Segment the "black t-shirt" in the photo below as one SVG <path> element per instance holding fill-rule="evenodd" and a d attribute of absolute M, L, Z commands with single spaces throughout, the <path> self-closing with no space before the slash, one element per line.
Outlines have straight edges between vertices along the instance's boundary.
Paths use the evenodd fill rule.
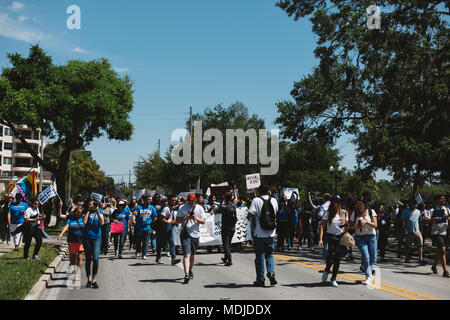
<path fill-rule="evenodd" d="M 224 206 L 225 205 L 223 205 L 219 208 L 217 212 L 221 214 L 222 214 L 222 228 L 227 230 L 232 229 L 234 228 L 237 221 L 236 216 L 236 207 L 234 204 L 230 203 Z"/>
<path fill-rule="evenodd" d="M 0 221 L 5 223 L 7 222 L 7 218 L 8 214 L 9 206 L 8 204 L 3 202 L 3 203 L 0 204 Z M 2 205 L 5 204 L 4 206 Z"/>

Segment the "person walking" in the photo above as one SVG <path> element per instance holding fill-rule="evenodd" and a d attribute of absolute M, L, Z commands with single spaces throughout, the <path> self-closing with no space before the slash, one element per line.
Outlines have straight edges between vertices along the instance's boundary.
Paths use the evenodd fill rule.
<path fill-rule="evenodd" d="M 75 282 L 80 280 L 83 259 L 84 249 L 83 245 L 84 233 L 84 222 L 82 214 L 83 214 L 83 207 L 80 205 L 76 205 L 73 211 L 73 214 L 68 217 L 66 225 L 58 236 L 59 241 L 68 230 L 68 235 L 67 240 L 69 248 L 69 256 L 70 264 L 75 271 Z M 59 205 L 59 210 L 62 212 L 63 203 L 61 201 Z"/>
<path fill-rule="evenodd" d="M 146 255 L 147 255 L 149 243 L 151 235 L 151 222 L 157 218 L 157 213 L 154 207 L 150 204 L 152 200 L 148 195 L 143 196 L 143 201 L 142 205 L 138 205 L 135 210 L 136 214 L 133 215 L 133 223 L 136 227 L 135 231 L 136 233 L 136 258 L 140 255 L 143 260 L 147 259 Z"/>
<path fill-rule="evenodd" d="M 129 222 L 130 218 L 130 211 L 125 202 L 121 200 L 118 204 L 118 208 L 112 213 L 111 218 L 111 222 L 116 223 L 123 223 L 124 227 L 122 233 L 117 233 L 113 234 L 114 248 L 115 258 L 123 259 L 123 250 L 125 242 L 130 226 Z"/>
<path fill-rule="evenodd" d="M 115 205 L 113 209 L 112 199 L 111 198 L 111 203 L 105 203 L 103 204 L 104 208 L 102 208 L 103 212 L 104 222 L 101 228 L 102 228 L 101 233 L 102 233 L 101 242 L 101 252 L 104 256 L 108 254 L 109 244 L 109 240 L 111 228 L 111 223 L 110 218 L 112 214 L 115 210 Z M 109 201 L 107 200 L 105 199 L 105 201 Z"/>
<path fill-rule="evenodd" d="M 29 255 L 29 249 L 31 245 L 32 239 L 34 238 L 36 242 L 33 255 L 33 260 L 38 260 L 40 256 L 38 256 L 42 243 L 43 234 L 41 229 L 40 222 L 44 218 L 40 215 L 39 208 L 40 203 L 38 199 L 35 197 L 31 199 L 31 207 L 26 208 L 24 215 L 24 229 L 23 233 L 25 245 L 24 246 L 24 259 L 29 260 L 28 253 Z"/>
<path fill-rule="evenodd" d="M 184 283 L 187 284 L 190 280 L 194 279 L 193 268 L 194 268 L 195 258 L 199 245 L 200 233 L 200 224 L 206 224 L 206 214 L 202 206 L 196 204 L 196 198 L 195 194 L 189 194 L 187 201 L 187 203 L 181 206 L 178 211 L 176 221 L 178 224 L 182 224 L 182 227 L 180 235 L 180 239 L 184 254 L 183 265 L 185 274 Z"/>
<path fill-rule="evenodd" d="M 355 230 L 355 237 L 356 243 L 361 253 L 363 265 L 363 269 L 366 276 L 365 285 L 369 285 L 373 280 L 373 275 L 375 274 L 375 270 L 377 254 L 376 232 L 377 224 L 377 219 L 375 211 L 371 209 L 367 203 L 361 200 L 355 204 L 356 209 L 352 214 L 350 220 L 351 228 Z"/>
<path fill-rule="evenodd" d="M 133 221 L 133 216 L 137 215 L 136 209 L 138 205 L 136 199 L 137 198 L 132 198 L 128 206 L 130 213 L 131 220 L 129 221 L 130 223 L 129 236 L 128 234 L 129 242 L 129 248 L 131 251 L 132 247 L 135 251 L 136 249 L 136 238 L 135 233 L 136 235 L 135 228 L 135 224 Z"/>
<path fill-rule="evenodd" d="M 310 251 L 314 250 L 313 249 L 312 244 L 313 246 L 312 229 L 312 220 L 313 210 L 309 202 L 306 202 L 303 207 L 301 212 L 299 213 L 300 217 L 301 225 L 301 234 L 299 246 L 299 251 L 302 251 L 302 245 L 306 242 Z"/>
<path fill-rule="evenodd" d="M 221 214 L 221 220 L 222 226 L 221 233 L 222 241 L 224 252 L 224 256 L 221 261 L 227 266 L 231 266 L 233 264 L 232 262 L 231 245 L 233 237 L 235 233 L 235 227 L 237 220 L 236 206 L 232 200 L 232 193 L 228 192 L 224 194 L 223 200 L 221 205 L 218 209 L 213 212 L 213 214 Z"/>
<path fill-rule="evenodd" d="M 10 230 L 13 237 L 15 247 L 15 251 L 19 251 L 20 242 L 22 237 L 22 232 L 17 232 L 23 228 L 19 228 L 24 224 L 24 216 L 25 212 L 29 207 L 27 203 L 23 201 L 22 193 L 17 193 L 15 197 L 15 203 L 10 205 L 8 209 L 8 225 L 10 226 Z"/>
<path fill-rule="evenodd" d="M 277 252 L 284 252 L 284 245 L 286 241 L 289 247 L 288 241 L 289 225 L 289 218 L 287 204 L 287 199 L 284 194 L 279 201 L 279 209 L 276 214 L 277 226 Z"/>
<path fill-rule="evenodd" d="M 446 266 L 446 245 L 447 229 L 449 224 L 448 221 L 450 218 L 450 210 L 445 206 L 446 200 L 444 195 L 437 195 L 435 199 L 436 200 L 436 204 L 435 208 L 430 210 L 429 215 L 426 220 L 427 222 L 431 223 L 431 230 L 433 245 L 438 248 L 435 259 L 431 269 L 434 274 L 438 274 L 437 268 L 437 264 L 441 262 L 443 269 L 443 277 L 450 278 L 449 273 Z"/>
<path fill-rule="evenodd" d="M 386 212 L 384 205 L 380 205 L 377 216 L 377 222 L 379 226 L 379 235 L 378 246 L 381 262 L 386 262 L 385 257 L 386 249 L 388 242 L 390 227 L 392 223 L 392 207 L 389 207 Z"/>
<path fill-rule="evenodd" d="M 422 234 L 419 227 L 419 222 L 421 214 L 419 210 L 415 208 L 416 199 L 410 199 L 408 202 L 408 207 L 404 209 L 401 215 L 401 218 L 403 222 L 403 231 L 406 236 L 405 251 L 405 264 L 410 262 L 410 248 L 412 241 L 418 246 L 419 261 L 421 265 L 427 265 L 423 258 L 423 239 Z"/>
<path fill-rule="evenodd" d="M 326 266 L 322 278 L 322 282 L 325 283 L 328 281 L 328 277 L 331 272 L 331 267 L 333 267 L 332 276 L 330 282 L 331 286 L 338 287 L 338 284 L 336 280 L 339 271 L 340 263 L 344 248 L 340 244 L 341 237 L 345 232 L 348 227 L 348 213 L 341 208 L 342 200 L 339 195 L 333 195 L 329 208 L 324 214 L 320 231 L 319 240 L 319 246 L 323 246 L 323 238 L 326 229 L 325 237 L 327 237 L 328 248 L 326 260 Z"/>
<path fill-rule="evenodd" d="M 103 212 L 99 203 L 90 198 L 86 203 L 85 210 L 83 214 L 83 222 L 85 226 L 84 231 L 84 237 L 83 246 L 85 250 L 86 258 L 85 268 L 88 281 L 86 287 L 89 288 L 99 289 L 99 285 L 97 284 L 96 277 L 98 273 L 100 249 L 101 243 L 101 227 L 104 223 Z M 92 271 L 91 268 L 91 263 L 92 265 Z"/>
<path fill-rule="evenodd" d="M 8 222 L 8 215 L 9 207 L 12 203 L 14 199 L 14 197 L 10 194 L 5 194 L 4 198 L 4 202 L 2 204 L 0 208 L 0 234 L 2 242 L 3 244 L 6 240 L 8 246 L 9 245 L 11 237 L 10 230 Z"/>
<path fill-rule="evenodd" d="M 256 197 L 254 198 L 248 211 L 247 219 L 252 220 L 254 235 L 253 239 L 255 254 L 255 258 L 256 280 L 253 285 L 256 287 L 265 287 L 264 264 L 265 263 L 267 270 L 267 277 L 269 278 L 271 285 L 275 285 L 278 283 L 275 277 L 273 254 L 274 248 L 274 238 L 276 234 L 276 215 L 278 211 L 278 205 L 277 200 L 269 196 L 269 187 L 266 185 L 261 185 L 259 191 L 260 197 Z"/>
<path fill-rule="evenodd" d="M 156 264 L 161 264 L 165 263 L 161 259 L 162 254 L 162 249 L 167 247 L 169 244 L 169 249 L 171 260 L 171 264 L 174 265 L 178 264 L 181 260 L 176 258 L 175 246 L 174 241 L 173 227 L 176 223 L 174 210 L 177 202 L 176 196 L 169 195 L 163 202 L 163 208 L 158 218 L 160 219 L 161 225 L 160 230 L 157 231 L 157 245 Z"/>

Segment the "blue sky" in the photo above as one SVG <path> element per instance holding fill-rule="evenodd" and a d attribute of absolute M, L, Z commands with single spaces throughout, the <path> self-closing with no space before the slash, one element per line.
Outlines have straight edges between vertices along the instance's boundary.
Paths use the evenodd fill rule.
<path fill-rule="evenodd" d="M 131 142 L 113 142 L 103 138 L 95 141 L 87 148 L 108 175 L 127 174 L 140 157 L 155 151 L 160 138 L 163 152 L 169 147 L 172 130 L 183 127 L 188 118 L 189 106 L 197 113 L 221 103 L 226 106 L 238 101 L 244 103 L 251 113 L 255 113 L 265 120 L 267 128 L 275 128 L 273 121 L 277 116 L 275 103 L 288 98 L 294 82 L 311 71 L 318 62 L 314 56 L 315 38 L 308 20 L 302 20 L 295 22 L 284 14 L 272 0 L 232 0 L 222 1 L 200 0 L 192 1 L 120 0 L 112 1 L 60 0 L 20 1 L 0 0 L 0 66 L 7 65 L 6 52 L 17 52 L 26 55 L 30 44 L 38 42 L 60 65 L 72 59 L 90 60 L 105 56 L 119 73 L 129 75 L 135 82 L 135 108 L 130 118 L 136 128 Z M 352 170 L 356 164 L 354 147 L 346 136 L 337 142 L 343 157 L 342 166 Z M 66 26 L 67 15 L 66 10 L 72 3 L 81 7 L 81 30 L 69 30 Z M 387 178 L 386 173 L 379 173 L 376 178 Z"/>

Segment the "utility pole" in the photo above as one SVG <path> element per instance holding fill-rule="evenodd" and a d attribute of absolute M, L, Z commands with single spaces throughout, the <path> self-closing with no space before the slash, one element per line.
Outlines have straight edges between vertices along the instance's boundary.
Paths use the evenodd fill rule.
<path fill-rule="evenodd" d="M 193 134 L 193 109 L 194 108 L 190 107 L 190 134 L 192 140 Z"/>
<path fill-rule="evenodd" d="M 161 157 L 161 151 L 160 153 L 161 149 L 161 141 L 159 138 L 158 143 L 158 156 Z"/>
<path fill-rule="evenodd" d="M 128 188 L 132 187 L 131 186 L 131 170 L 129 170 L 129 181 Z"/>

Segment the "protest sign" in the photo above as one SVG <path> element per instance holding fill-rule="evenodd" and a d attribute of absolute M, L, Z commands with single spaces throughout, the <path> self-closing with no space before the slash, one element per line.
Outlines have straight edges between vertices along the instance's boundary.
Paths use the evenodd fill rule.
<path fill-rule="evenodd" d="M 252 189 L 256 189 L 260 187 L 261 185 L 260 173 L 257 174 L 247 175 L 246 178 L 247 188 L 248 190 Z"/>
<path fill-rule="evenodd" d="M 102 201 L 103 197 L 103 195 L 96 193 L 92 193 L 91 196 L 92 198 L 93 196 L 94 200 L 100 203 Z"/>
<path fill-rule="evenodd" d="M 52 185 L 51 185 L 38 196 L 38 199 L 41 205 L 45 204 L 48 200 L 58 195 L 56 191 Z"/>

